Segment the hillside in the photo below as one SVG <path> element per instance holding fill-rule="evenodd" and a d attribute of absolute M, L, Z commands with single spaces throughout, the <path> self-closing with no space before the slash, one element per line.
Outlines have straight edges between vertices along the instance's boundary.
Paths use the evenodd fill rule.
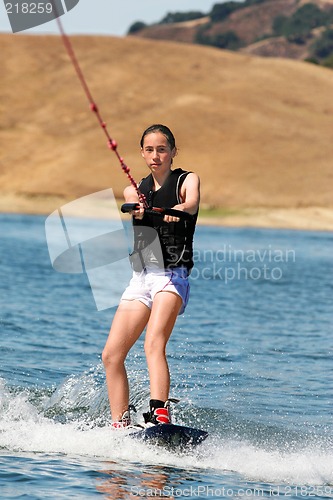
<path fill-rule="evenodd" d="M 283 57 L 302 60 L 308 59 L 333 66 L 333 30 L 329 46 L 332 59 L 318 57 L 314 45 L 317 40 L 322 44 L 322 37 L 324 29 L 333 28 L 333 0 L 245 0 L 241 2 L 227 1 L 223 3 L 216 3 L 211 11 L 204 16 L 189 22 L 170 22 L 173 18 L 177 20 L 177 14 L 169 13 L 161 22 L 150 25 L 142 24 L 140 29 L 129 29 L 130 34 L 140 37 L 190 43 L 196 43 L 249 53 L 256 55 L 268 57 Z"/>
<path fill-rule="evenodd" d="M 204 205 L 232 210 L 261 208 L 332 207 L 333 71 L 308 64 L 287 60 L 267 59 L 200 46 L 153 41 L 138 38 L 74 37 L 72 41 L 95 99 L 134 177 L 139 179 L 148 173 L 140 155 L 138 143 L 143 129 L 154 122 L 164 122 L 174 130 L 180 150 L 174 166 L 196 170 L 202 179 L 202 200 Z M 14 194 L 31 201 L 30 207 L 44 198 L 51 197 L 48 211 L 65 201 L 109 187 L 120 197 L 127 181 L 114 156 L 106 146 L 105 139 L 87 102 L 59 38 L 51 36 L 0 35 L 2 61 L 0 115 L 0 190 L 4 204 Z"/>

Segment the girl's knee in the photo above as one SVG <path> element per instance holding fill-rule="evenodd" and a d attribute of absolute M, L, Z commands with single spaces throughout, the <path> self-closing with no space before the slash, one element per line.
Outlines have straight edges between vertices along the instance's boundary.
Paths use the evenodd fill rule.
<path fill-rule="evenodd" d="M 106 346 L 103 351 L 102 354 L 102 361 L 105 367 L 107 367 L 119 365 L 124 363 L 124 356 L 120 355 L 117 351 L 116 349 L 113 349 Z"/>
<path fill-rule="evenodd" d="M 158 341 L 155 339 L 146 339 L 144 346 L 144 347 L 146 358 L 165 356 L 165 350 L 166 346 L 164 342 Z"/>
<path fill-rule="evenodd" d="M 107 348 L 104 348 L 102 354 L 102 361 L 105 367 L 106 366 L 110 363 L 111 358 L 111 354 Z"/>

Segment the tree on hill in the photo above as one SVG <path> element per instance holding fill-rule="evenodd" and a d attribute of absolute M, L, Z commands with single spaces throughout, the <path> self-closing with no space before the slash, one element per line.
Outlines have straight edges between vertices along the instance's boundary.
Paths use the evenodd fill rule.
<path fill-rule="evenodd" d="M 311 32 L 314 28 L 326 25 L 330 20 L 330 15 L 320 9 L 316 4 L 308 3 L 299 8 L 292 16 L 288 17 L 280 15 L 275 18 L 273 22 L 273 33 L 277 36 L 284 36 L 290 41 L 298 43 L 303 43 L 307 37 L 311 36 Z"/>
<path fill-rule="evenodd" d="M 173 13 L 169 12 L 159 23 L 160 24 L 165 24 L 182 22 L 194 20 L 199 19 L 206 16 L 206 15 L 201 12 L 197 11 L 192 11 L 188 12 L 177 12 Z"/>
<path fill-rule="evenodd" d="M 227 18 L 231 13 L 240 8 L 244 6 L 238 2 L 234 1 L 230 1 L 223 3 L 214 5 L 209 15 L 213 23 L 218 22 L 220 22 Z"/>
<path fill-rule="evenodd" d="M 242 41 L 235 32 L 231 30 L 224 32 L 211 35 L 206 32 L 210 28 L 211 24 L 207 24 L 197 31 L 195 42 L 199 44 L 213 46 L 221 49 L 236 50 L 240 48 L 243 44 Z"/>
<path fill-rule="evenodd" d="M 244 6 L 248 6 L 264 3 L 270 0 L 245 0 L 244 5 Z"/>
<path fill-rule="evenodd" d="M 289 43 L 298 44 L 306 44 L 306 49 L 308 53 L 307 61 L 333 68 L 333 32 L 332 28 L 333 20 L 333 7 L 326 6 L 325 10 L 313 3 L 306 3 L 296 9 L 292 15 L 288 16 L 284 15 L 283 3 L 281 3 L 280 14 L 272 20 L 272 32 L 261 36 L 252 42 L 277 36 L 285 38 Z M 154 24 L 162 24 L 179 23 L 199 19 L 203 17 L 210 17 L 209 22 L 196 26 L 193 42 L 198 44 L 214 46 L 218 48 L 236 51 L 247 45 L 236 30 L 228 29 L 228 18 L 236 11 L 247 8 L 251 11 L 251 5 L 260 13 L 260 4 L 269 3 L 273 0 L 246 0 L 240 1 L 228 0 L 223 2 L 214 4 L 210 12 L 205 14 L 199 11 L 179 12 L 170 12 L 159 22 Z M 129 34 L 135 34 L 147 27 L 145 23 L 138 21 L 129 28 Z M 327 29 L 321 34 L 319 30 L 313 31 L 317 28 Z M 311 40 L 315 41 L 310 45 Z"/>
<path fill-rule="evenodd" d="M 250 6 L 267 2 L 268 0 L 246 0 L 242 2 L 236 1 L 226 1 L 226 2 L 213 5 L 213 7 L 209 15 L 213 23 L 214 22 L 218 22 L 222 21 L 228 17 L 232 13 L 237 10 L 245 8 Z"/>
<path fill-rule="evenodd" d="M 178 12 L 172 13 L 170 12 L 159 22 L 156 24 L 167 24 L 183 22 L 198 19 L 207 16 L 201 12 L 197 11 L 191 11 L 189 12 Z M 133 34 L 137 33 L 143 29 L 148 26 L 143 22 L 137 21 L 132 24 L 128 30 L 128 34 Z"/>
<path fill-rule="evenodd" d="M 133 34 L 138 32 L 145 28 L 147 25 L 143 22 L 139 21 L 135 21 L 130 27 L 128 31 L 128 34 Z"/>
<path fill-rule="evenodd" d="M 319 62 L 324 65 L 328 67 L 333 67 L 333 29 L 326 29 L 322 34 L 320 38 L 318 39 L 312 44 L 311 49 L 312 62 Z"/>

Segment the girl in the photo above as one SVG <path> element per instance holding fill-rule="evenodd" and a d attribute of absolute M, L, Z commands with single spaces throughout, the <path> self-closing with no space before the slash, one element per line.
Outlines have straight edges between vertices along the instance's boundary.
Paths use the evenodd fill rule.
<path fill-rule="evenodd" d="M 132 211 L 135 242 L 132 262 L 133 268 L 133 277 L 123 295 L 113 320 L 108 339 L 102 354 L 102 358 L 106 372 L 106 378 L 112 418 L 112 427 L 116 429 L 126 428 L 131 424 L 129 402 L 129 388 L 125 365 L 126 355 L 146 327 L 146 334 L 144 346 L 150 380 L 150 409 L 144 416 L 145 424 L 170 423 L 169 400 L 170 377 L 166 355 L 166 346 L 178 315 L 183 313 L 188 302 L 189 292 L 188 275 L 193 265 L 192 254 L 192 245 L 199 204 L 199 177 L 194 173 L 171 168 L 177 149 L 174 136 L 169 128 L 156 123 L 145 130 L 140 141 L 141 153 L 151 173 L 140 182 L 139 189 L 146 197 L 149 207 L 163 207 L 172 208 L 192 215 L 189 220 L 169 215 L 162 217 L 145 213 L 143 205 L 139 203 L 137 192 L 133 186 L 126 187 L 124 194 L 126 203 L 137 203 L 137 209 Z M 156 241 L 152 244 L 154 232 L 161 254 L 156 249 Z"/>

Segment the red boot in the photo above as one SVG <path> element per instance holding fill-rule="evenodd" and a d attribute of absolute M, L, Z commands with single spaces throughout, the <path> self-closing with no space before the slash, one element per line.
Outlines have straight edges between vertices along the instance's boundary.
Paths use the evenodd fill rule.
<path fill-rule="evenodd" d="M 171 424 L 170 402 L 178 402 L 178 400 L 173 399 L 169 399 L 165 402 L 160 400 L 156 400 L 152 399 L 150 402 L 150 411 L 143 414 L 144 420 L 148 426 L 152 425 L 163 424 Z"/>

